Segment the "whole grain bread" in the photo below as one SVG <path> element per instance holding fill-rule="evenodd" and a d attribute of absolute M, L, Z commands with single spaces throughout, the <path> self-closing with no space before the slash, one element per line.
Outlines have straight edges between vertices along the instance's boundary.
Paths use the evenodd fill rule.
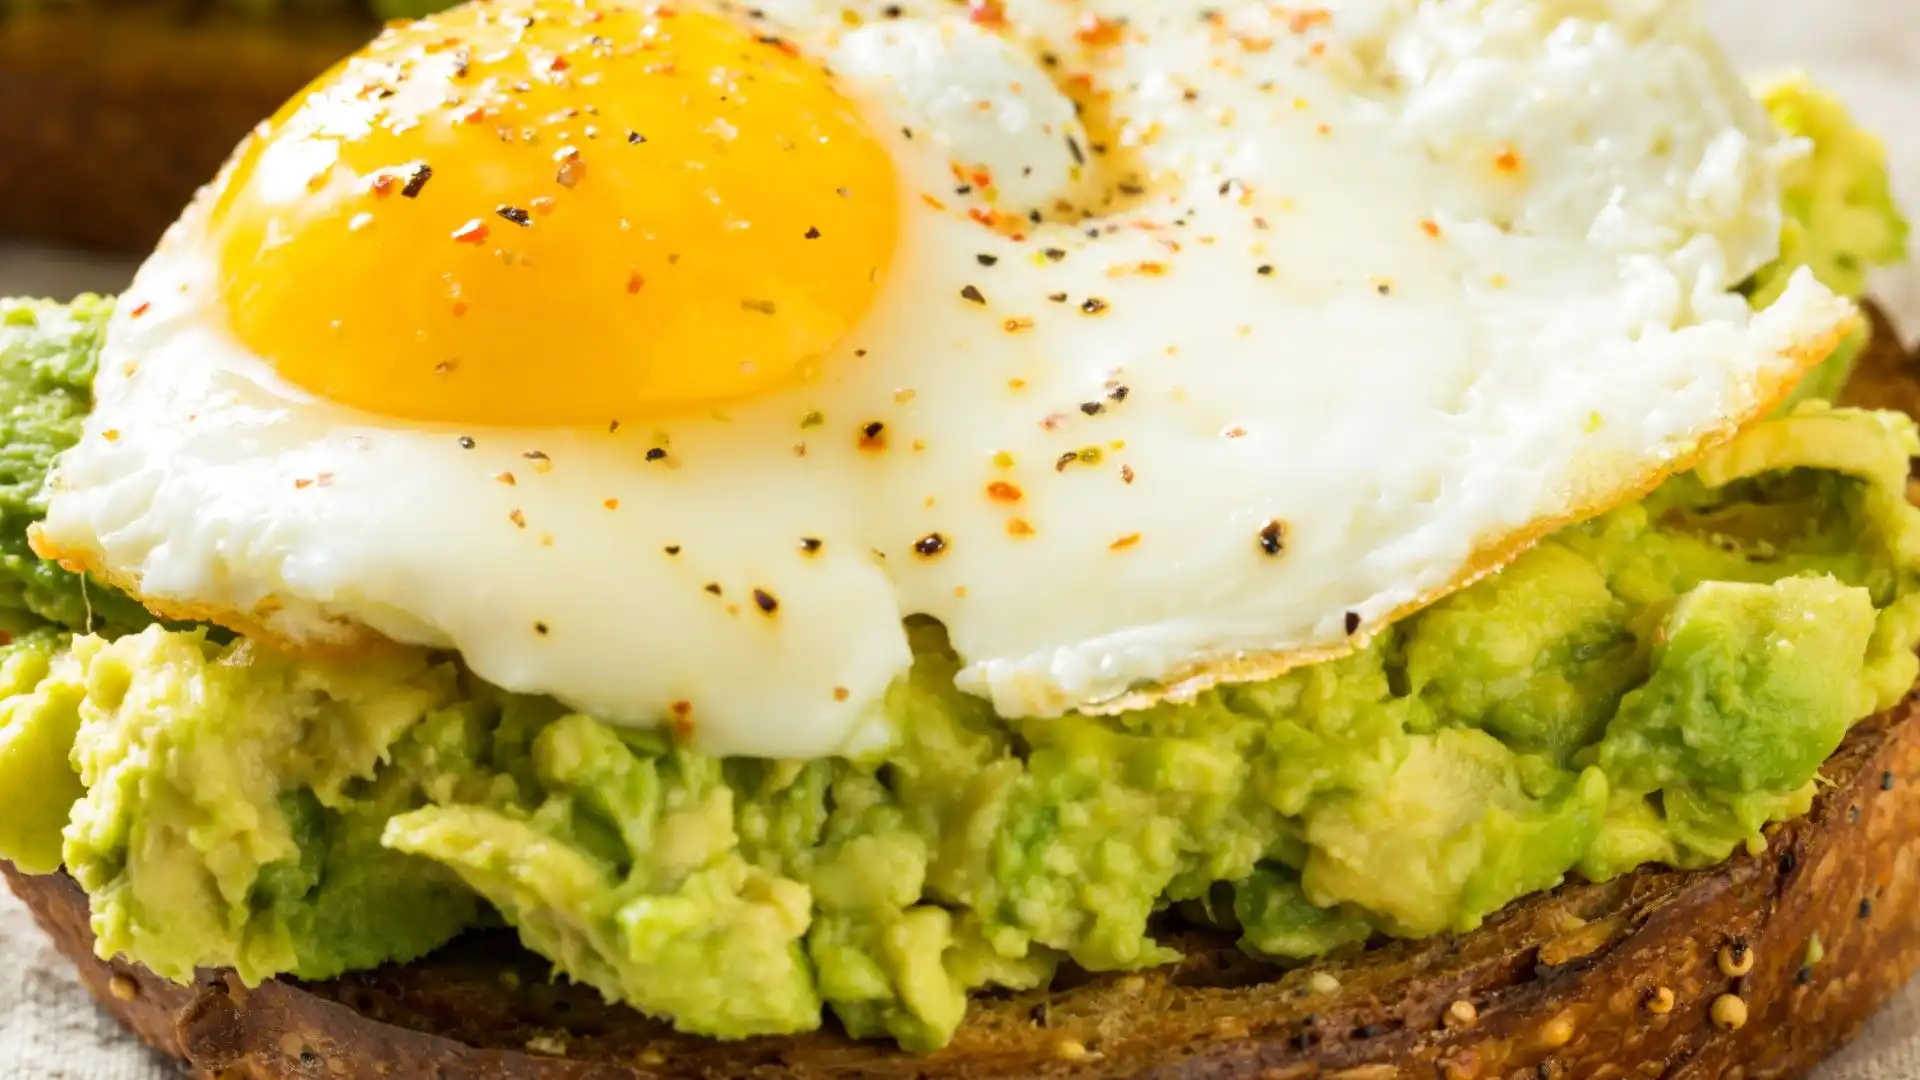
<path fill-rule="evenodd" d="M 205 5 L 156 2 L 102 6 L 59 2 L 13 11 L 0 2 L 0 235 L 82 245 L 132 254 L 148 252 L 198 186 L 214 175 L 242 137 L 314 77 L 372 37 L 378 28 L 371 21 L 325 12 L 261 17 L 207 13 Z"/>
<path fill-rule="evenodd" d="M 831 1032 L 724 1043 L 682 1035 L 562 980 L 505 932 L 472 933 L 425 960 L 312 985 L 278 980 L 248 989 L 228 972 L 203 971 L 190 986 L 172 984 L 128 961 L 95 958 L 86 898 L 69 879 L 1 869 L 104 1007 L 133 1033 L 207 1080 L 309 1080 L 326 1077 L 462 1080 L 749 1080 L 753 1078 L 943 1080 L 1031 1077 L 1255 1078 L 1266 1080 L 1609 1080 L 1615 1078 L 1782 1080 L 1800 1075 L 1855 1033 L 1869 1014 L 1920 970 L 1920 696 L 1861 724 L 1822 770 L 1825 784 L 1810 816 L 1769 829 L 1767 847 L 1703 872 L 1646 869 L 1607 884 L 1572 883 L 1511 905 L 1474 933 L 1376 946 L 1285 972 L 1250 960 L 1225 937 L 1170 929 L 1184 961 L 1136 974 L 1068 974 L 1047 991 L 982 997 L 949 1047 L 926 1057 Z M 1876 313 L 1878 332 L 1850 394 L 1862 404 L 1920 410 L 1920 371 Z"/>

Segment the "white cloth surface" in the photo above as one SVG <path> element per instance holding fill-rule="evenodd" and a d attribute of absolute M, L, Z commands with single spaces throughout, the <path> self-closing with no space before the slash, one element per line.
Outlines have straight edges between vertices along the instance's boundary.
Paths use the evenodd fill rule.
<path fill-rule="evenodd" d="M 1703 0 L 1724 39 L 1742 66 L 1759 74 L 1802 66 L 1854 108 L 1861 122 L 1886 137 L 1903 206 L 1920 214 L 1920 0 Z M 0 1080 L 162 1080 L 179 1074 L 147 1052 L 96 1011 L 61 957 L 45 942 L 18 901 L 0 891 Z M 1814 1080 L 1920 1080 L 1920 984 L 1873 1019 L 1863 1035 L 1817 1073 Z M 0 296 L 31 294 L 63 297 L 82 290 L 113 291 L 125 281 L 131 267 L 122 261 L 0 245 Z M 1920 264 L 1883 274 L 1872 290 L 1913 334 L 1920 334 Z"/>

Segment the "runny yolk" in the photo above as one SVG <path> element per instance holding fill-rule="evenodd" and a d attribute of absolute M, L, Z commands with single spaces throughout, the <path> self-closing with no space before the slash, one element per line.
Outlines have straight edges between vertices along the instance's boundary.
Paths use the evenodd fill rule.
<path fill-rule="evenodd" d="M 799 379 L 858 322 L 873 300 L 897 239 L 899 190 L 888 153 L 824 71 L 783 41 L 723 17 L 665 6 L 574 0 L 496 0 L 393 29 L 310 87 L 256 134 L 225 178 L 211 213 L 224 303 L 241 341 L 292 383 L 343 405 L 406 419 L 498 425 L 601 425 L 620 415 L 667 411 L 751 395 Z"/>

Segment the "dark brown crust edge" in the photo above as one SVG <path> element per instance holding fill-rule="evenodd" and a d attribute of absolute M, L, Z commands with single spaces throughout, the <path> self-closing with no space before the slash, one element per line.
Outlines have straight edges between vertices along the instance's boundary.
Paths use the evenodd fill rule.
<path fill-rule="evenodd" d="M 1515 903 L 1474 933 L 1389 945 L 1284 973 L 1252 963 L 1223 939 L 1184 935 L 1185 961 L 1145 973 L 1065 979 L 1051 991 L 980 999 L 950 1047 L 924 1058 L 832 1033 L 726 1044 L 679 1035 L 570 984 L 549 981 L 547 965 L 503 933 L 471 934 L 424 961 L 311 985 L 275 981 L 249 990 L 227 973 L 203 972 L 190 987 L 170 983 L 132 963 L 95 958 L 85 896 L 69 879 L 2 871 L 108 1013 L 153 1047 L 210 1080 L 290 1080 L 367 1076 L 453 1080 L 636 1080 L 644 1078 L 866 1077 L 925 1080 L 1043 1077 L 1255 1078 L 1263 1080 L 1597 1080 L 1642 1076 L 1692 1080 L 1787 1080 L 1802 1074 L 1855 1034 L 1868 1016 L 1920 970 L 1920 697 L 1861 724 L 1822 770 L 1826 785 L 1808 817 L 1768 830 L 1768 848 L 1703 872 L 1646 870 L 1604 885 L 1578 883 Z M 1920 406 L 1920 373 L 1876 312 L 1877 337 L 1849 394 L 1858 403 L 1913 411 Z M 1825 956 L 1808 962 L 1816 938 Z"/>
<path fill-rule="evenodd" d="M 0 3 L 0 214 L 0 236 L 81 245 L 111 252 L 146 253 L 200 185 L 212 178 L 241 138 L 316 75 L 374 35 L 375 25 L 344 18 L 195 18 L 160 0 L 143 5 L 117 5 L 104 12 L 57 4 L 29 13 L 8 13 Z"/>

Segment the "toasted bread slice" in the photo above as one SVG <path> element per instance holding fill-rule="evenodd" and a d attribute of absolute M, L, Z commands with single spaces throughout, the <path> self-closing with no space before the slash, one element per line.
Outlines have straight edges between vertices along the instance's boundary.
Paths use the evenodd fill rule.
<path fill-rule="evenodd" d="M 313 78 L 376 34 L 373 22 L 315 14 L 266 18 L 190 16 L 179 4 L 153 3 L 95 9 L 59 3 L 12 14 L 0 7 L 0 218 L 0 235 L 48 240 L 129 253 L 149 252 L 165 228 L 250 129 Z"/>
<path fill-rule="evenodd" d="M 725 1043 L 680 1034 L 562 980 L 505 932 L 470 934 L 425 960 L 313 985 L 276 980 L 248 989 L 229 973 L 204 971 L 191 986 L 173 984 L 126 960 L 95 957 L 85 895 L 64 876 L 30 877 L 0 866 L 103 1006 L 139 1037 L 208 1080 L 291 1080 L 333 1076 L 486 1080 L 635 1080 L 639 1078 L 864 1077 L 904 1080 L 1121 1076 L 1357 1080 L 1796 1077 L 1831 1052 L 1920 969 L 1920 695 L 1859 725 L 1822 771 L 1826 784 L 1809 816 L 1768 830 L 1768 847 L 1703 872 L 1646 869 L 1607 884 L 1574 883 L 1515 903 L 1473 933 L 1391 943 L 1285 972 L 1250 960 L 1225 935 L 1170 933 L 1187 957 L 1177 965 L 1133 974 L 1064 977 L 1047 991 L 980 998 L 951 1045 L 927 1057 L 832 1032 Z M 1920 407 L 1920 371 L 1877 315 L 1878 332 L 1851 393 L 1861 404 Z"/>

